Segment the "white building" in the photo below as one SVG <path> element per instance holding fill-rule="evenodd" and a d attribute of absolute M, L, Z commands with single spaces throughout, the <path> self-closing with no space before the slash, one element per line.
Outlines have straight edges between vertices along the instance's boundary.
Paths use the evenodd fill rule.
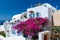
<path fill-rule="evenodd" d="M 11 21 L 17 22 L 26 20 L 27 18 L 27 13 L 25 12 L 23 12 L 19 14 L 13 16 Z"/>
<path fill-rule="evenodd" d="M 45 18 L 43 17 L 48 17 L 51 21 L 52 16 L 52 12 L 53 13 L 58 10 L 49 4 L 47 3 L 44 4 L 42 4 L 42 5 L 31 8 L 27 9 L 27 18 L 32 18 L 41 17 Z"/>
<path fill-rule="evenodd" d="M 7 37 L 9 35 L 11 36 L 12 34 L 11 34 L 12 30 L 11 29 L 13 29 L 11 28 L 14 24 L 22 21 L 25 21 L 30 18 L 43 17 L 44 18 L 44 17 L 48 17 L 51 20 L 52 17 L 52 13 L 53 13 L 58 10 L 49 4 L 47 3 L 41 5 L 40 6 L 32 7 L 32 8 L 28 8 L 26 12 L 23 12 L 20 14 L 15 15 L 12 17 L 12 20 L 10 20 L 10 22 L 7 22 L 4 24 L 4 27 L 6 27 L 7 28 L 7 31 L 6 31 Z M 10 30 L 8 31 L 8 30 Z M 6 29 L 5 29 L 6 30 Z M 9 33 L 8 33 L 9 32 Z M 10 34 L 11 34 L 11 35 Z"/>
<path fill-rule="evenodd" d="M 28 8 L 26 12 L 23 12 L 19 14 L 15 15 L 12 17 L 12 21 L 16 21 L 14 22 L 19 21 L 24 21 L 30 18 L 43 17 L 43 18 L 46 17 L 48 17 L 51 21 L 52 15 L 56 10 L 57 12 L 57 9 L 49 4 L 47 3 L 46 3 L 42 4 L 42 5 L 30 8 Z"/>
<path fill-rule="evenodd" d="M 6 35 L 6 37 L 16 36 L 17 35 L 17 31 L 12 28 L 15 24 L 14 22 L 10 22 L 6 21 L 5 23 L 4 21 L 4 25 L 3 23 L 5 30 L 4 31 Z"/>

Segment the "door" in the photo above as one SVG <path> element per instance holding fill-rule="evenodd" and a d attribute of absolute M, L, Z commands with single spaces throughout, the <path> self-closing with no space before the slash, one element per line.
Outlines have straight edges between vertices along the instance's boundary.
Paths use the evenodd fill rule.
<path fill-rule="evenodd" d="M 46 33 L 44 36 L 44 40 L 48 40 L 47 37 L 48 39 L 48 35 Z"/>

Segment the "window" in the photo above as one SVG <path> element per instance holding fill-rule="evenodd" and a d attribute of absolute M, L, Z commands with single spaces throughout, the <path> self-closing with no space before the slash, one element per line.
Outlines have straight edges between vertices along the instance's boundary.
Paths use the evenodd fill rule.
<path fill-rule="evenodd" d="M 39 13 L 37 11 L 36 16 L 37 17 L 39 17 Z"/>
<path fill-rule="evenodd" d="M 24 14 L 24 18 L 27 18 L 26 14 L 25 16 Z"/>
<path fill-rule="evenodd" d="M 29 13 L 29 18 L 34 18 L 35 16 L 34 11 L 29 11 L 30 15 Z"/>
<path fill-rule="evenodd" d="M 12 34 L 16 34 L 15 30 L 12 28 L 11 31 L 12 29 Z"/>
<path fill-rule="evenodd" d="M 34 12 L 33 14 L 32 12 L 30 15 L 29 13 L 29 18 L 34 18 L 35 16 Z"/>
<path fill-rule="evenodd" d="M 37 12 L 36 15 L 36 17 L 40 17 L 41 15 L 41 14 Z"/>

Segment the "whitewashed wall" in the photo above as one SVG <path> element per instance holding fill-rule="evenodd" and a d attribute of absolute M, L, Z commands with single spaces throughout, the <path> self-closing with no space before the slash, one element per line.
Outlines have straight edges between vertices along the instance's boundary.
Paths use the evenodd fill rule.
<path fill-rule="evenodd" d="M 29 19 L 29 14 L 32 14 L 30 13 L 29 12 L 29 11 L 33 11 L 35 15 L 36 18 L 36 15 L 37 11 L 40 15 L 40 17 L 44 17 L 42 18 L 47 17 L 48 17 L 48 8 L 47 8 L 43 6 L 39 6 L 37 7 L 27 9 L 27 13 L 28 13 L 27 16 Z"/>
<path fill-rule="evenodd" d="M 45 4 L 40 6 L 39 6 L 27 9 L 27 16 L 28 20 L 30 17 L 28 16 L 32 13 L 29 13 L 29 11 L 33 11 L 35 15 L 34 19 L 35 18 L 37 17 L 36 14 L 38 12 L 40 14 L 39 17 L 44 17 L 42 18 L 47 17 L 51 20 L 52 18 L 52 14 L 56 11 L 58 10 L 49 4 Z"/>

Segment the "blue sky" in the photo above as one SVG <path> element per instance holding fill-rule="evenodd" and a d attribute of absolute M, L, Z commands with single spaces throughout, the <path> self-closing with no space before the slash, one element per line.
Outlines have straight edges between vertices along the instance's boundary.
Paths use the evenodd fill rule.
<path fill-rule="evenodd" d="M 0 20 L 7 20 L 11 19 L 13 15 L 18 14 L 22 12 L 26 11 L 26 9 L 32 7 L 30 6 L 37 3 L 41 3 L 41 4 L 45 3 L 49 3 L 53 6 L 56 7 L 57 5 L 57 9 L 60 9 L 60 0 L 0 0 Z"/>

